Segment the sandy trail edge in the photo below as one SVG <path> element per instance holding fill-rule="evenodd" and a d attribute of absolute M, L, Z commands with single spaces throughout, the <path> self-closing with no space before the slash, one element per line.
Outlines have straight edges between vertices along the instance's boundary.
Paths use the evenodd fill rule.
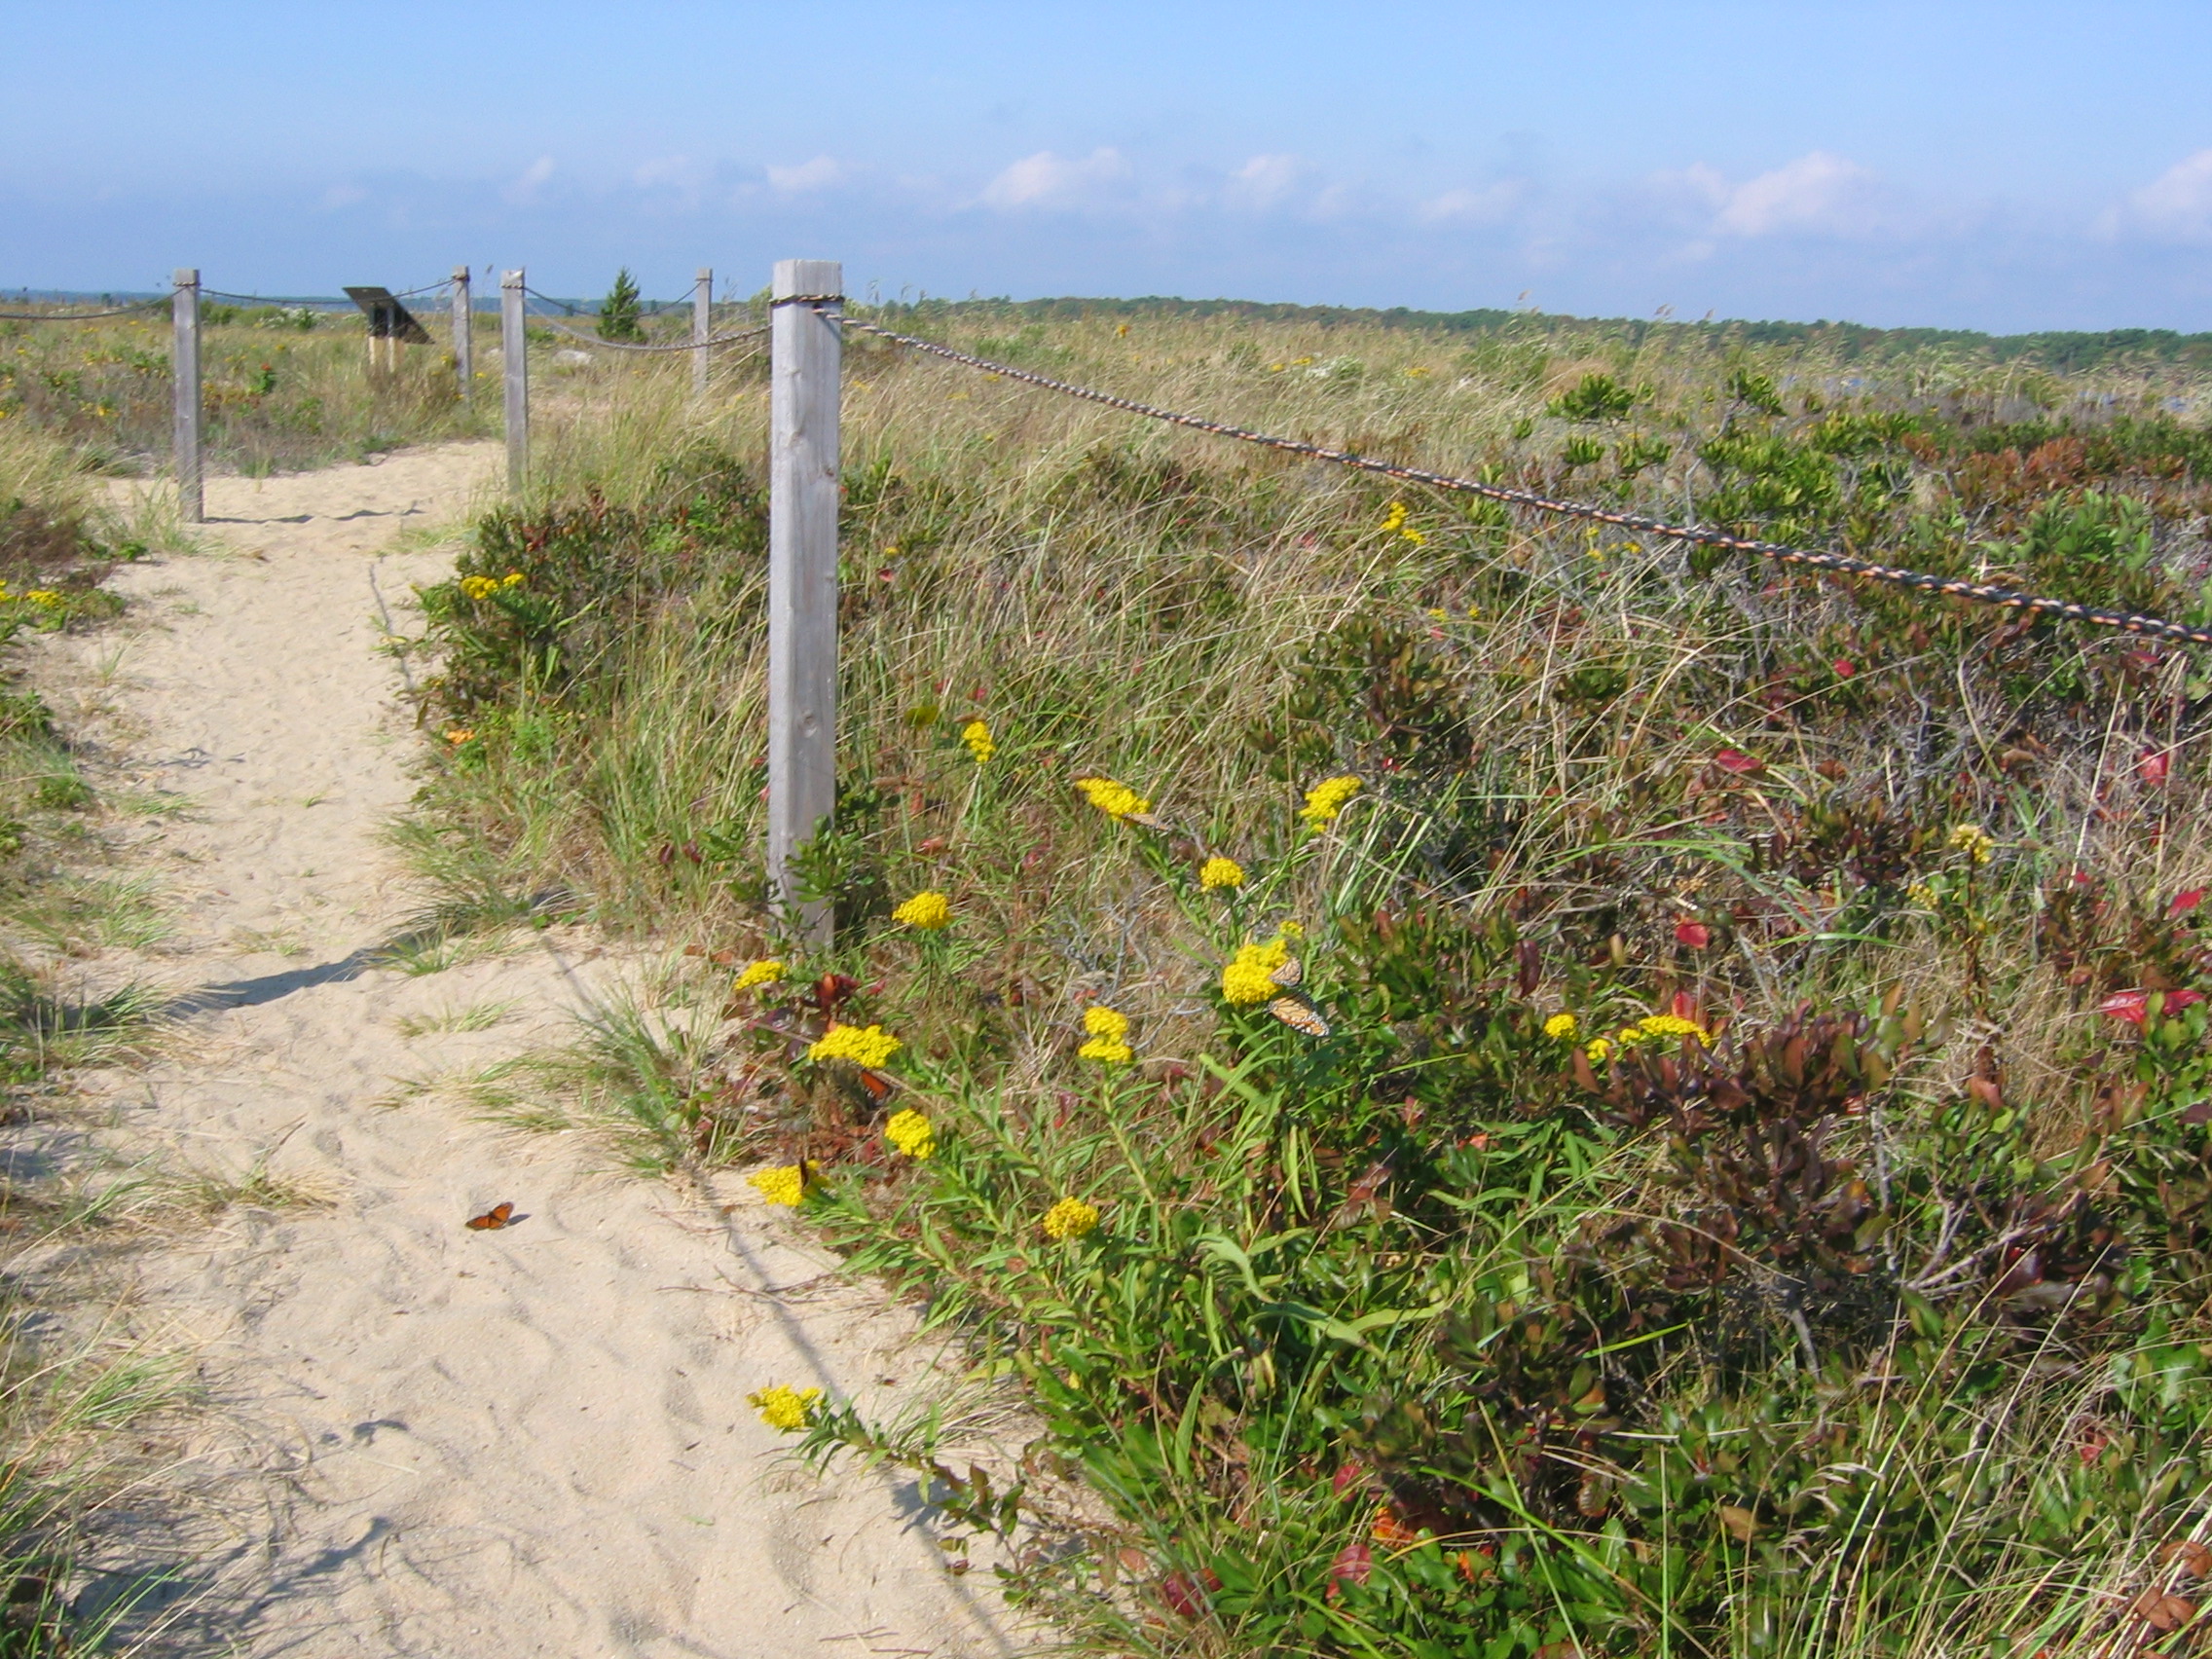
<path fill-rule="evenodd" d="M 162 1062 L 86 1080 L 113 1115 L 101 1140 L 122 1160 L 243 1173 L 264 1158 L 275 1174 L 332 1196 L 322 1210 L 231 1210 L 212 1234 L 142 1259 L 141 1298 L 195 1356 L 216 1410 L 193 1453 L 214 1519 L 182 1552 L 162 1649 L 286 1656 L 445 1655 L 465 1649 L 542 1655 L 998 1654 L 1017 1650 L 989 1584 L 950 1576 L 910 1488 L 869 1476 L 818 1485 L 775 1461 L 781 1441 L 744 1403 L 748 1391 L 779 1382 L 896 1401 L 931 1365 L 906 1315 L 848 1284 L 734 1182 L 699 1201 L 663 1186 L 593 1174 L 588 1149 L 554 1139 L 517 1141 L 430 1099 L 386 1108 L 396 1080 L 485 1062 L 552 1037 L 612 969 L 585 937 L 561 929 L 441 974 L 302 975 L 397 932 L 408 903 L 375 831 L 410 795 L 396 669 L 376 654 L 378 610 L 451 570 L 451 552 L 387 552 L 398 532 L 457 518 L 498 461 L 492 446 L 464 444 L 286 478 L 209 480 L 210 534 L 232 556 L 166 559 L 116 573 L 134 609 L 118 630 L 52 643 L 37 673 L 71 729 L 92 734 L 94 781 L 115 792 L 180 792 L 186 810 L 152 822 L 129 857 L 159 883 L 179 926 L 166 943 L 93 966 L 177 987 L 250 981 L 248 1005 L 195 1014 Z M 397 1021 L 492 1003 L 511 1005 L 487 1031 L 401 1037 Z M 111 1584 L 177 1555 L 174 1539 L 110 1539 Z M 505 1198 L 529 1217 L 504 1233 L 468 1233 L 461 1219 Z"/>

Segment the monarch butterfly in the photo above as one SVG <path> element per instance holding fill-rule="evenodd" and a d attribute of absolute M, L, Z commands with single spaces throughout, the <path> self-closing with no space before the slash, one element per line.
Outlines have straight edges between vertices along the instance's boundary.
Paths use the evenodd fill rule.
<path fill-rule="evenodd" d="M 1285 988 L 1297 987 L 1301 982 L 1303 976 L 1302 963 L 1297 959 L 1287 959 L 1269 976 L 1274 984 Z"/>
<path fill-rule="evenodd" d="M 886 1077 L 862 1067 L 858 1073 L 859 1080 L 873 1101 L 881 1101 L 890 1094 L 893 1085 Z"/>
<path fill-rule="evenodd" d="M 1274 999 L 1268 1005 L 1270 1013 L 1284 1023 L 1306 1035 L 1316 1038 L 1327 1037 L 1331 1029 L 1329 1023 L 1313 1006 L 1304 998 L 1286 995 Z"/>
<path fill-rule="evenodd" d="M 465 1226 L 472 1230 L 500 1230 L 510 1225 L 513 1217 L 514 1205 L 511 1200 L 498 1204 L 490 1210 L 467 1220 Z"/>

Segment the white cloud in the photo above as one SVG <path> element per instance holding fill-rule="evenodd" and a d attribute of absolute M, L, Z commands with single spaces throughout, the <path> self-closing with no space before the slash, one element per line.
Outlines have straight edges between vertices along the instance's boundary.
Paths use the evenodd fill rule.
<path fill-rule="evenodd" d="M 1454 222 L 1486 225 L 1497 224 L 1507 218 L 1520 206 L 1524 194 L 1522 184 L 1512 181 L 1501 181 L 1478 190 L 1464 187 L 1452 189 L 1419 203 L 1417 211 L 1422 220 L 1434 223 Z"/>
<path fill-rule="evenodd" d="M 1131 176 L 1128 165 L 1116 149 L 1101 147 L 1083 160 L 1062 158 L 1052 151 L 1042 151 L 1009 166 L 983 189 L 981 201 L 1001 209 L 1082 206 L 1113 191 Z"/>
<path fill-rule="evenodd" d="M 503 191 L 504 199 L 512 204 L 527 204 L 535 199 L 540 189 L 554 174 L 555 165 L 550 155 L 539 157 Z"/>
<path fill-rule="evenodd" d="M 1261 154 L 1253 157 L 1231 174 L 1225 189 L 1225 198 L 1234 204 L 1262 210 L 1282 203 L 1310 177 L 1311 168 L 1297 156 L 1286 154 Z"/>
<path fill-rule="evenodd" d="M 841 182 L 847 175 L 846 167 L 830 156 L 820 155 L 802 164 L 789 166 L 767 166 L 764 169 L 771 188 L 780 194 L 799 194 L 825 189 Z"/>
<path fill-rule="evenodd" d="M 1721 234 L 1745 238 L 1806 233 L 1842 237 L 1862 236 L 1878 228 L 1881 216 L 1877 178 L 1869 169 L 1830 152 L 1815 151 L 1739 185 L 1729 186 L 1713 169 L 1700 166 L 1688 169 L 1684 181 L 1714 201 L 1714 229 Z"/>
<path fill-rule="evenodd" d="M 2124 211 L 2107 214 L 2101 227 L 2108 235 L 2130 229 L 2159 240 L 2188 242 L 2212 241 L 2212 148 L 2198 151 L 2170 167 L 2157 179 L 2131 193 Z"/>

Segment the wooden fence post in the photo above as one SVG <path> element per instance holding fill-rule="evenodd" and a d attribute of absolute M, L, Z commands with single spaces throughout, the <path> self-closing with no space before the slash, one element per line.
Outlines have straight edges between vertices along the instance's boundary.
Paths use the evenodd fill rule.
<path fill-rule="evenodd" d="M 838 481 L 841 330 L 807 303 L 782 303 L 795 296 L 840 296 L 842 264 L 831 260 L 784 260 L 773 271 L 770 485 L 767 871 L 773 899 L 798 940 L 821 947 L 831 942 L 832 917 L 829 901 L 800 899 L 793 868 L 793 855 L 830 826 L 836 788 Z"/>
<path fill-rule="evenodd" d="M 453 351 L 460 402 L 465 406 L 471 401 L 473 377 L 471 275 L 469 266 L 456 267 L 452 275 L 451 313 Z"/>
<path fill-rule="evenodd" d="M 185 523 L 204 522 L 202 431 L 201 285 L 199 270 L 179 268 L 173 272 L 172 328 L 173 464 L 180 515 Z"/>
<path fill-rule="evenodd" d="M 710 350 L 705 343 L 712 335 L 711 312 L 713 281 L 713 269 L 701 267 L 696 273 L 692 309 L 692 339 L 697 343 L 693 365 L 693 394 L 696 399 L 704 400 L 708 389 Z"/>
<path fill-rule="evenodd" d="M 504 390 L 504 415 L 509 491 L 520 492 L 526 483 L 529 459 L 529 417 L 526 328 L 525 319 L 525 270 L 503 271 L 501 278 L 501 343 Z"/>

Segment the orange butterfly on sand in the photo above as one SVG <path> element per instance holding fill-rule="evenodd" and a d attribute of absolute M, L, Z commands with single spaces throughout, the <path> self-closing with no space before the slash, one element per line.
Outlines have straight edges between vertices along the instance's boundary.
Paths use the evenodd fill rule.
<path fill-rule="evenodd" d="M 513 1217 L 514 1205 L 510 1200 L 498 1204 L 490 1210 L 467 1220 L 465 1226 L 472 1230 L 500 1230 L 510 1225 Z"/>

